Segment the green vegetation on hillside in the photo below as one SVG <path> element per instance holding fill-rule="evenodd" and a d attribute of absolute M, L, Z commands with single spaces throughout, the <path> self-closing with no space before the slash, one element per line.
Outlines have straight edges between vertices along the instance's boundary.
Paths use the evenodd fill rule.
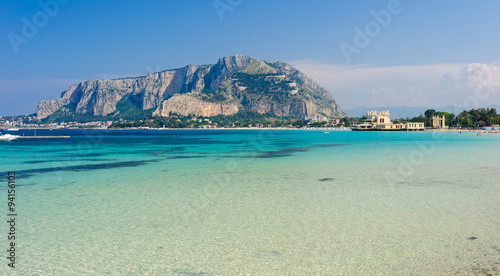
<path fill-rule="evenodd" d="M 132 96 L 124 96 L 116 105 L 116 111 L 107 117 L 117 117 L 127 120 L 138 120 L 146 118 L 146 117 L 151 116 L 154 111 L 154 107 L 153 109 L 144 110 L 133 103 Z"/>
<path fill-rule="evenodd" d="M 110 128 L 137 128 L 141 127 L 158 128 L 199 128 L 200 126 L 233 127 L 259 127 L 280 127 L 289 126 L 300 127 L 305 126 L 305 123 L 296 119 L 285 117 L 281 117 L 271 114 L 261 114 L 254 112 L 242 110 L 236 114 L 229 116 L 220 115 L 211 117 L 199 117 L 191 115 L 185 116 L 171 113 L 169 117 L 158 117 L 160 116 L 149 117 L 143 120 L 128 122 L 116 122 L 111 125 Z"/>
<path fill-rule="evenodd" d="M 239 87 L 245 87 L 247 88 L 239 93 L 247 96 L 250 100 L 267 101 L 274 103 L 288 104 L 291 103 L 297 103 L 304 99 L 300 92 L 294 95 L 291 94 L 290 91 L 297 88 L 292 88 L 287 85 L 291 82 L 287 77 L 283 78 L 278 74 L 262 74 L 258 75 L 239 72 L 233 74 L 232 78 Z"/>
<path fill-rule="evenodd" d="M 208 102 L 223 102 L 227 100 L 226 96 L 221 92 L 205 88 L 199 95 L 200 95 L 201 100 Z"/>
<path fill-rule="evenodd" d="M 72 122 L 77 122 L 84 123 L 94 121 L 101 121 L 112 120 L 106 116 L 95 116 L 88 114 L 75 113 L 75 106 L 72 104 L 68 104 L 63 107 L 52 114 L 46 118 L 41 120 L 41 123 L 49 123 Z"/>
<path fill-rule="evenodd" d="M 130 120 L 140 120 L 152 115 L 154 109 L 144 110 L 136 106 L 130 96 L 125 96 L 117 103 L 116 107 L 116 111 L 106 116 L 96 116 L 89 114 L 83 113 L 76 113 L 75 110 L 76 107 L 72 104 L 69 104 L 58 110 L 46 118 L 41 120 L 42 123 L 78 122 L 81 123 L 96 121 L 111 121 L 119 119 Z"/>

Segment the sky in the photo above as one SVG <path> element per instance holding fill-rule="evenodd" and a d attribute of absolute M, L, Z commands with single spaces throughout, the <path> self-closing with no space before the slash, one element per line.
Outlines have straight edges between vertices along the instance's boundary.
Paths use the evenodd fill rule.
<path fill-rule="evenodd" d="M 497 30 L 500 25 L 500 1 L 475 1 L 453 0 L 432 1 L 414 0 L 381 0 L 351 1 L 329 0 L 304 1 L 294 0 L 167 0 L 163 1 L 59 0 L 20 1 L 0 0 L 0 116 L 36 113 L 37 104 L 42 100 L 58 98 L 70 85 L 90 79 L 103 79 L 144 75 L 158 71 L 183 67 L 189 64 L 215 64 L 220 57 L 243 54 L 263 60 L 285 61 L 302 71 L 333 94 L 342 108 L 385 106 L 441 107 L 451 105 L 484 107 L 493 104 L 500 104 L 500 37 Z"/>

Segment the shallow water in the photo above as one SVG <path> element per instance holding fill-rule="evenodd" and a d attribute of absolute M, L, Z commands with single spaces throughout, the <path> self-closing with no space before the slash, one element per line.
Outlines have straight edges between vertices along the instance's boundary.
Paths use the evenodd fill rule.
<path fill-rule="evenodd" d="M 52 130 L 38 131 L 38 135 L 72 135 L 68 140 L 19 140 L 0 144 L 0 172 L 7 177 L 7 171 L 17 171 L 18 238 L 16 273 L 23 275 L 227 275 L 242 274 L 265 275 L 423 275 L 500 273 L 500 184 L 500 134 L 459 134 L 444 132 L 400 133 L 237 130 L 191 130 L 105 131 Z M 4 258 L 1 274 L 11 273 Z M 7 198 L 6 179 L 0 190 Z M 6 232 L 0 245 L 7 250 Z M 6 209 L 2 208 L 1 217 L 7 218 Z"/>

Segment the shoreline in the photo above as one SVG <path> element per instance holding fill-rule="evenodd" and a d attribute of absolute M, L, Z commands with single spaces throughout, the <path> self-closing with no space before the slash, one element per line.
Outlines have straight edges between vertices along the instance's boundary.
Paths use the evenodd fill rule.
<path fill-rule="evenodd" d="M 19 128 L 18 127 L 19 131 L 24 130 L 35 130 L 33 129 L 42 130 L 319 130 L 340 131 L 352 131 L 352 128 L 261 128 L 255 127 L 233 128 L 219 128 L 213 127 L 211 128 Z M 13 132 L 18 132 L 16 131 L 8 131 L 7 128 L 0 128 L 0 131 Z"/>
<path fill-rule="evenodd" d="M 36 128 L 24 128 L 20 127 L 15 131 L 9 131 L 7 126 L 0 127 L 0 131 L 14 133 L 18 131 L 25 130 L 149 130 L 147 131 L 156 130 L 291 130 L 314 131 L 353 131 L 351 127 L 337 128 L 339 127 L 323 128 L 267 128 L 250 127 L 230 128 L 213 127 L 209 128 L 49 128 L 42 128 L 44 127 Z M 423 132 L 429 131 L 432 132 L 465 132 L 488 133 L 500 133 L 500 131 L 496 130 L 472 129 L 459 129 L 455 128 L 443 129 L 438 129 L 426 128 Z M 397 131 L 400 132 L 416 132 L 414 131 Z M 383 131 L 373 131 L 376 132 L 385 132 Z"/>

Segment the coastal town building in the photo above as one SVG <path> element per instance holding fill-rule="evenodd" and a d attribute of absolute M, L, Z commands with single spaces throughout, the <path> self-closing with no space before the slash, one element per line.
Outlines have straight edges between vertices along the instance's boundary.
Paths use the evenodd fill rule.
<path fill-rule="evenodd" d="M 313 123 L 314 122 L 328 122 L 329 120 L 329 118 L 322 116 L 324 117 L 318 116 L 314 115 L 316 116 L 310 116 L 312 117 L 307 116 L 303 119 L 307 122 Z"/>
<path fill-rule="evenodd" d="M 411 122 L 407 123 L 395 124 L 390 120 L 390 115 L 388 110 L 386 111 L 381 111 L 377 113 L 376 111 L 367 111 L 367 119 L 360 124 L 355 125 L 352 130 L 359 131 L 424 131 L 424 122 Z"/>
<path fill-rule="evenodd" d="M 432 127 L 435 128 L 441 129 L 442 128 L 448 128 L 445 123 L 445 117 L 443 114 L 440 118 L 440 116 L 433 116 L 432 119 Z"/>

